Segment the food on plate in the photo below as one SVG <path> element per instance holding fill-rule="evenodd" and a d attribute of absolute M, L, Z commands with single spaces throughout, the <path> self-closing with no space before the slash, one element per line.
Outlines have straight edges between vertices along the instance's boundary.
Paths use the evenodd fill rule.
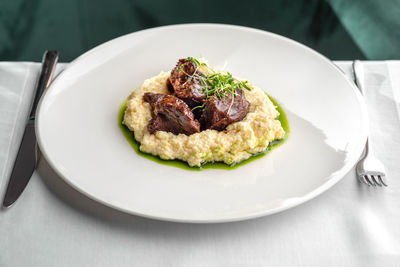
<path fill-rule="evenodd" d="M 209 67 L 205 62 L 194 58 L 180 59 L 171 72 L 162 72 L 158 75 L 144 81 L 141 87 L 131 93 L 127 100 L 127 107 L 125 111 L 123 122 L 134 134 L 135 138 L 140 144 L 140 151 L 156 155 L 165 160 L 179 159 L 186 162 L 191 166 L 200 166 L 207 162 L 223 162 L 230 165 L 241 161 L 266 150 L 272 141 L 284 138 L 285 132 L 277 118 L 279 113 L 273 103 L 263 91 L 249 82 L 233 77 L 229 72 L 217 71 Z"/>
<path fill-rule="evenodd" d="M 200 123 L 195 119 L 193 114 L 191 110 L 185 102 L 178 98 L 174 96 L 170 95 L 159 94 L 148 92 L 144 94 L 143 99 L 150 104 L 152 111 L 152 118 L 148 124 L 147 128 L 150 134 L 153 134 L 157 131 L 163 131 L 170 132 L 176 134 L 182 133 L 188 135 L 200 132 Z"/>
<path fill-rule="evenodd" d="M 249 102 L 246 100 L 243 89 L 235 89 L 235 94 L 227 94 L 227 96 L 222 97 L 218 97 L 214 96 L 207 100 L 205 103 L 204 109 L 200 118 L 200 122 L 203 124 L 205 129 L 223 130 L 230 124 L 235 122 L 240 121 L 246 116 L 249 110 Z"/>
<path fill-rule="evenodd" d="M 192 108 L 200 104 L 201 105 L 206 98 L 206 94 L 203 90 L 205 84 L 201 81 L 207 77 L 199 69 L 195 61 L 187 59 L 180 59 L 175 68 L 171 72 L 170 76 L 167 81 L 169 84 L 169 89 L 172 91 L 174 95 L 183 100 Z"/>

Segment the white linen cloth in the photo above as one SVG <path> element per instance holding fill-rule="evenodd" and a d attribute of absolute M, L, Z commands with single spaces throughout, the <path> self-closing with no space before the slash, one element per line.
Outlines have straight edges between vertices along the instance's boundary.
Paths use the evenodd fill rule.
<path fill-rule="evenodd" d="M 374 62 L 363 62 L 365 67 L 367 105 L 371 121 L 371 139 L 377 155 L 386 166 L 389 188 L 369 188 L 358 183 L 353 169 L 339 183 L 322 195 L 300 206 L 278 214 L 248 221 L 220 224 L 202 225 L 162 222 L 124 214 L 90 200 L 70 187 L 42 160 L 24 192 L 11 209 L 0 209 L 0 267 L 40 266 L 230 266 L 400 266 L 400 75 L 400 61 L 380 61 Z M 1 62 L 0 67 L 0 199 L 2 200 L 23 131 L 35 82 L 40 68 L 39 63 Z M 351 62 L 336 62 L 346 74 L 351 75 Z M 58 65 L 59 72 L 67 64 Z"/>

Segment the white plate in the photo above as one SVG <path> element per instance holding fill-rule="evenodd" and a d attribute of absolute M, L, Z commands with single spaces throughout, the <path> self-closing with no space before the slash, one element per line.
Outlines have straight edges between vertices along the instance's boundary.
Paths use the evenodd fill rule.
<path fill-rule="evenodd" d="M 352 167 L 362 152 L 366 139 L 366 111 L 359 92 L 329 60 L 312 50 L 298 43 L 283 37 L 263 31 L 237 26 L 205 24 L 189 24 L 150 29 L 126 35 L 106 43 L 88 52 L 74 61 L 53 83 L 42 99 L 38 112 L 36 125 L 38 141 L 43 154 L 52 167 L 71 185 L 84 194 L 102 203 L 123 211 L 142 216 L 164 220 L 184 222 L 223 222 L 248 219 L 278 212 L 300 204 L 323 192 L 340 180 Z M 119 107 L 132 90 L 138 88 L 145 79 L 156 75 L 162 70 L 171 70 L 178 59 L 189 56 L 208 58 L 210 64 L 217 67 L 225 66 L 233 75 L 245 78 L 264 89 L 282 105 L 287 114 L 291 131 L 288 141 L 266 156 L 233 170 L 209 169 L 197 172 L 161 165 L 136 154 L 119 129 L 117 118 Z"/>

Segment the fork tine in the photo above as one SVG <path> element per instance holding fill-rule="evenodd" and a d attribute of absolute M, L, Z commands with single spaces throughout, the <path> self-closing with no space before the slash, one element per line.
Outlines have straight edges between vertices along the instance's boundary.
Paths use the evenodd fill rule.
<path fill-rule="evenodd" d="M 364 175 L 365 180 L 366 180 L 369 185 L 376 186 L 375 183 L 374 183 L 370 180 L 368 175 Z"/>
<path fill-rule="evenodd" d="M 380 176 L 382 175 L 378 175 L 378 178 L 383 185 L 386 186 L 387 186 L 386 182 L 384 182 L 383 177 L 384 179 L 385 175 Z"/>
<path fill-rule="evenodd" d="M 359 175 L 357 176 L 360 183 L 363 183 L 368 185 L 364 179 L 362 175 Z"/>
<path fill-rule="evenodd" d="M 382 185 L 379 181 L 379 180 L 375 178 L 378 178 L 373 175 L 371 175 L 371 177 L 374 183 L 379 186 L 383 186 Z"/>
<path fill-rule="evenodd" d="M 366 175 L 360 175 L 359 178 L 360 182 L 365 184 L 369 186 L 370 186 L 372 185 L 368 183 L 366 177 Z"/>

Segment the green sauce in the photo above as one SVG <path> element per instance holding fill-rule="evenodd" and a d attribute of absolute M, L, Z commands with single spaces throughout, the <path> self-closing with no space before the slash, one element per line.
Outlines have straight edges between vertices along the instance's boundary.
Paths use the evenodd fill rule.
<path fill-rule="evenodd" d="M 281 107 L 272 97 L 268 96 L 274 105 L 277 106 L 277 109 L 280 114 L 278 118 L 285 132 L 285 135 L 283 139 L 273 141 L 269 144 L 267 149 L 260 153 L 252 155 L 251 157 L 238 163 L 228 165 L 222 162 L 211 162 L 203 164 L 201 167 L 193 167 L 189 166 L 186 162 L 179 160 L 163 160 L 157 156 L 139 151 L 140 143 L 136 141 L 134 137 L 134 133 L 129 130 L 123 123 L 124 114 L 127 107 L 126 105 L 126 101 L 124 101 L 119 110 L 118 119 L 119 127 L 127 140 L 135 151 L 139 155 L 156 162 L 165 165 L 181 168 L 187 170 L 196 171 L 200 171 L 206 169 L 221 169 L 230 170 L 238 168 L 238 167 L 265 156 L 267 154 L 273 149 L 281 145 L 288 139 L 290 130 L 287 118 L 285 113 Z"/>

